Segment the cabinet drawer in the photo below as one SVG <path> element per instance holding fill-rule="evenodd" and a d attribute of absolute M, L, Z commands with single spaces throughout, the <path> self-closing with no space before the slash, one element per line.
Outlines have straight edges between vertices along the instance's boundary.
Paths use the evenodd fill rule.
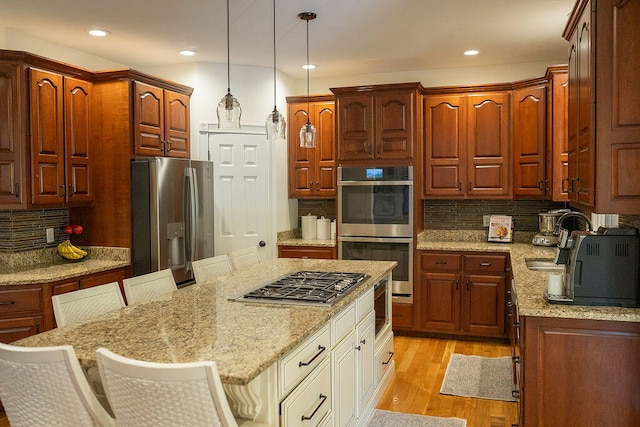
<path fill-rule="evenodd" d="M 278 257 L 283 258 L 298 258 L 321 259 L 337 259 L 335 247 L 311 247 L 289 246 L 280 246 L 278 249 Z"/>
<path fill-rule="evenodd" d="M 423 253 L 421 256 L 421 270 L 438 271 L 460 271 L 462 266 L 461 261 L 461 254 L 441 253 Z"/>
<path fill-rule="evenodd" d="M 401 328 L 411 328 L 413 324 L 412 310 L 413 306 L 412 304 L 393 303 L 392 308 L 392 329 Z"/>
<path fill-rule="evenodd" d="M 280 361 L 280 396 L 284 396 L 292 389 L 330 354 L 331 342 L 329 323 L 293 350 Z"/>
<path fill-rule="evenodd" d="M 331 379 L 330 359 L 328 357 L 284 400 L 280 403 L 281 421 L 283 427 L 317 426 L 330 411 L 332 406 Z"/>
<path fill-rule="evenodd" d="M 394 355 L 393 334 L 388 334 L 388 335 L 384 342 L 376 352 L 377 374 L 377 382 L 378 384 L 383 380 L 385 375 L 389 369 L 392 364 Z"/>
<path fill-rule="evenodd" d="M 334 346 L 337 344 L 355 328 L 356 322 L 356 303 L 355 301 L 341 312 L 332 318 L 331 323 L 332 345 Z"/>
<path fill-rule="evenodd" d="M 358 323 L 365 318 L 368 313 L 374 309 L 375 300 L 374 297 L 374 289 L 375 288 L 371 287 L 362 295 L 357 298 L 357 321 Z"/>
<path fill-rule="evenodd" d="M 42 288 L 28 288 L 26 289 L 20 289 L 4 290 L 0 291 L 0 315 L 22 312 L 27 312 L 42 311 Z"/>
<path fill-rule="evenodd" d="M 42 331 L 43 318 L 39 316 L 35 317 L 31 317 L 8 319 L 0 320 L 0 342 L 7 344 L 36 334 Z"/>
<path fill-rule="evenodd" d="M 505 272 L 507 256 L 503 255 L 464 255 L 465 272 Z"/>

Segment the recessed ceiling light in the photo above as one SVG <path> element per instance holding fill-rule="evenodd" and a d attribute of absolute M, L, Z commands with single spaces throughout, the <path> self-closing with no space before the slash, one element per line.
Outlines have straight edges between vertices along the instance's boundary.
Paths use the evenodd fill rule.
<path fill-rule="evenodd" d="M 479 51 L 477 50 L 468 50 L 464 52 L 464 55 L 469 56 L 473 56 L 479 54 Z"/>
<path fill-rule="evenodd" d="M 197 55 L 197 52 L 193 50 L 181 50 L 179 53 L 180 55 L 185 56 L 192 56 Z"/>
<path fill-rule="evenodd" d="M 312 64 L 306 64 L 301 67 L 304 69 L 315 69 L 316 67 L 316 65 Z"/>
<path fill-rule="evenodd" d="M 89 34 L 96 37 L 104 37 L 110 34 L 110 32 L 106 30 L 100 29 L 93 29 L 89 31 Z"/>

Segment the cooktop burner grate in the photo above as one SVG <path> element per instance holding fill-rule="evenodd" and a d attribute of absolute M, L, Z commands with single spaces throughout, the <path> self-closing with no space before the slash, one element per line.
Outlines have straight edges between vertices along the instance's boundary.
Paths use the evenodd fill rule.
<path fill-rule="evenodd" d="M 250 302 L 266 302 L 270 303 L 330 306 L 341 299 L 367 276 L 362 273 L 338 272 L 301 271 L 288 274 L 258 288 L 244 294 L 235 300 Z"/>

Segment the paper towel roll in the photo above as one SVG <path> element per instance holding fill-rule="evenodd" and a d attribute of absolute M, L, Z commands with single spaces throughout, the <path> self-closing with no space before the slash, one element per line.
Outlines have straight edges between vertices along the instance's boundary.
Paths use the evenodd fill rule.
<path fill-rule="evenodd" d="M 309 215 L 301 217 L 302 229 L 302 239 L 309 240 L 316 239 L 317 233 L 317 216 L 313 216 L 309 214 Z"/>
<path fill-rule="evenodd" d="M 549 295 L 563 295 L 563 287 L 564 273 L 549 273 L 548 280 L 548 287 L 547 291 Z"/>
<path fill-rule="evenodd" d="M 331 223 L 330 219 L 326 219 L 323 215 L 321 218 L 317 220 L 317 239 L 322 240 L 329 240 L 330 238 Z"/>
<path fill-rule="evenodd" d="M 335 218 L 332 222 L 331 220 L 330 229 L 330 236 L 331 240 L 335 240 L 336 238 L 336 221 Z"/>

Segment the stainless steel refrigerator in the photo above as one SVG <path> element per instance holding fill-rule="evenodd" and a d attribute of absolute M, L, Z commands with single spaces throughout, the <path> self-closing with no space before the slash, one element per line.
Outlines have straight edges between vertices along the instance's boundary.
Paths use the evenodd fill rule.
<path fill-rule="evenodd" d="M 134 276 L 164 269 L 170 268 L 178 285 L 185 285 L 194 281 L 191 263 L 196 260 L 214 256 L 214 243 L 213 162 L 157 157 L 153 158 L 134 159 L 131 163 L 132 201 L 132 263 Z"/>

